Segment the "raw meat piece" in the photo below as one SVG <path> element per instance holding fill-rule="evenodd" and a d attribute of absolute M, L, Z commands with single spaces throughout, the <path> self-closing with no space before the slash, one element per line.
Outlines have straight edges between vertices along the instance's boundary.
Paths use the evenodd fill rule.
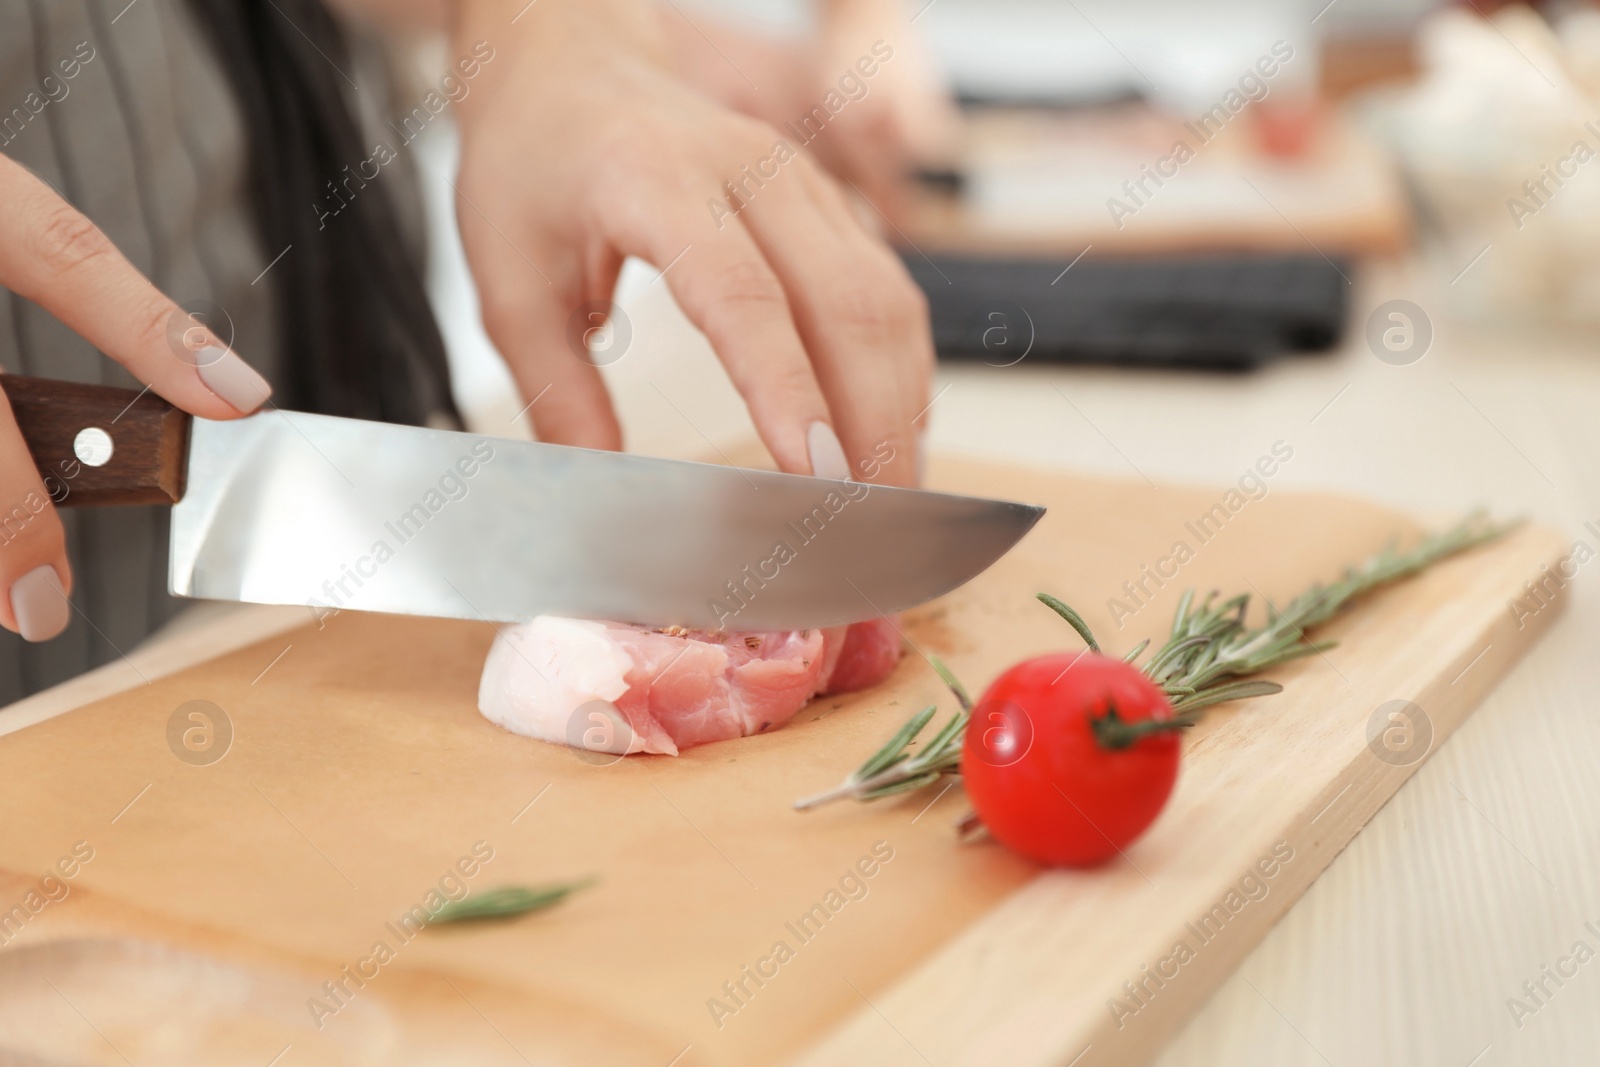
<path fill-rule="evenodd" d="M 480 684 L 479 711 L 508 730 L 548 741 L 609 752 L 677 754 L 680 749 L 782 727 L 816 694 L 845 692 L 875 685 L 891 673 L 900 656 L 900 639 L 891 621 L 882 619 L 824 630 L 723 634 L 541 616 L 528 623 L 503 629 L 491 648 Z"/>
<path fill-rule="evenodd" d="M 828 672 L 823 675 L 818 690 L 819 694 L 845 693 L 868 688 L 881 682 L 891 674 L 902 655 L 902 639 L 892 620 L 880 618 L 850 625 L 846 628 L 842 640 L 834 640 L 837 629 L 825 631 L 838 649 L 838 655 Z"/>

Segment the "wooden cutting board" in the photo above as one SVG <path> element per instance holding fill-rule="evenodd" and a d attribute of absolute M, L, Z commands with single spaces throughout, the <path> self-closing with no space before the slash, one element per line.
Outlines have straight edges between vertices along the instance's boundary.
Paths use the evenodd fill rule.
<path fill-rule="evenodd" d="M 958 844 L 950 824 L 967 809 L 960 790 L 795 814 L 791 801 L 834 784 L 920 706 L 952 701 L 916 652 L 876 691 L 817 702 L 780 733 L 603 765 L 497 729 L 474 711 L 477 680 L 493 629 L 481 624 L 346 614 L 225 656 L 0 738 L 0 908 L 0 985 L 0 1047 L 61 1063 L 304 1064 L 1131 1064 L 1147 1060 L 1553 619 L 1558 605 L 1519 619 L 1508 605 L 1563 549 L 1553 531 L 1527 527 L 1376 596 L 1323 633 L 1340 647 L 1274 672 L 1285 694 L 1216 709 L 1187 738 L 1182 776 L 1166 813 L 1124 857 L 1096 871 L 1043 872 L 992 843 Z M 1051 512 L 1012 554 L 962 590 L 905 618 L 905 634 L 919 653 L 942 655 L 975 691 L 1014 660 L 1078 642 L 1031 594 L 1051 590 L 1078 606 L 1113 653 L 1165 632 L 1182 588 L 1250 590 L 1281 600 L 1418 527 L 1368 503 L 1273 490 L 1261 499 L 950 460 L 933 464 L 935 487 L 1049 504 Z M 590 877 L 597 883 L 558 907 L 508 923 L 409 931 L 401 919 L 431 893 Z M 1391 701 L 1411 701 L 1412 749 L 1380 759 L 1368 735 Z M 1194 555 L 1142 608 L 1124 591 L 1182 542 Z M 216 731 L 197 755 L 183 746 L 192 701 L 209 701 Z M 1136 611 L 1114 624 L 1110 597 Z M 45 871 L 68 869 L 73 876 L 40 886 Z"/>

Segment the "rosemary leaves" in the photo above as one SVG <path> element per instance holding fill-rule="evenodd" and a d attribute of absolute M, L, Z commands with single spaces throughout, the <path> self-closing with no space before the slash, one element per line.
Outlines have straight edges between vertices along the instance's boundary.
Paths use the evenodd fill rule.
<path fill-rule="evenodd" d="M 459 901 L 449 902 L 431 917 L 430 924 L 453 923 L 512 918 L 555 905 L 573 893 L 594 883 L 594 878 L 542 887 L 506 886 L 471 895 Z"/>
<path fill-rule="evenodd" d="M 1419 572 L 1440 560 L 1503 535 L 1517 523 L 1499 524 L 1477 511 L 1445 531 L 1427 536 L 1406 551 L 1391 547 L 1348 569 L 1336 582 L 1315 585 L 1280 608 L 1268 601 L 1265 622 L 1253 628 L 1245 621 L 1252 595 L 1240 594 L 1218 603 L 1215 591 L 1196 606 L 1193 589 L 1182 595 L 1168 639 L 1140 668 L 1168 696 L 1178 723 L 1193 724 L 1203 710 L 1218 704 L 1281 692 L 1280 683 L 1250 677 L 1292 660 L 1325 652 L 1332 644 L 1309 641 L 1306 632 L 1330 620 L 1366 593 Z M 972 699 L 946 666 L 935 657 L 930 662 L 956 696 L 958 709 L 923 748 L 912 749 L 937 712 L 936 705 L 921 710 L 839 786 L 795 803 L 796 810 L 806 810 L 837 799 L 873 800 L 920 789 L 959 772 L 964 735 L 973 707 Z M 1042 593 L 1037 597 L 1075 629 L 1091 652 L 1099 652 L 1099 645 L 1083 617 L 1058 598 Z M 1107 726 L 1106 741 L 1112 745 L 1132 743 L 1114 723 Z M 1124 659 L 1136 663 L 1151 644 L 1145 640 Z"/>

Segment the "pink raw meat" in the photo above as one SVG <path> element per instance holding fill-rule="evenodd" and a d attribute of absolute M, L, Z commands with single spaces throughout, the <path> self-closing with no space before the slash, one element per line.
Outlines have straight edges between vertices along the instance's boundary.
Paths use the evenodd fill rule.
<path fill-rule="evenodd" d="M 852 692 L 874 686 L 888 677 L 901 658 L 903 640 L 891 619 L 880 618 L 847 626 L 842 640 L 836 642 L 839 651 L 830 673 L 824 674 L 818 689 L 821 694 Z M 826 631 L 830 636 L 838 633 L 837 629 Z"/>
<path fill-rule="evenodd" d="M 539 616 L 529 623 L 503 629 L 491 648 L 480 684 L 479 709 L 487 718 L 514 732 L 558 743 L 621 752 L 677 754 L 680 749 L 784 726 L 815 694 L 853 691 L 877 684 L 890 675 L 900 656 L 900 638 L 891 621 L 882 619 L 824 630 L 721 634 Z M 595 745 L 586 730 L 617 718 L 608 709 L 614 707 L 627 724 Z"/>

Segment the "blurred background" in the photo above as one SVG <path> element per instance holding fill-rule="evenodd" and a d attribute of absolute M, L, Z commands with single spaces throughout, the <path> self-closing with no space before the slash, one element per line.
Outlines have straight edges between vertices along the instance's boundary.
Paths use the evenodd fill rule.
<path fill-rule="evenodd" d="M 1600 168 L 1586 165 L 1600 146 L 1600 12 L 1587 4 L 1523 5 L 1259 0 L 1213 5 L 1050 0 L 911 0 L 912 32 L 960 109 L 961 125 L 946 162 L 919 176 L 893 210 L 862 210 L 896 247 L 930 298 L 940 355 L 957 375 L 969 364 L 1138 368 L 1166 372 L 1255 371 L 1284 360 L 1323 360 L 1366 330 L 1377 305 L 1403 298 L 1414 308 L 1375 326 L 1381 344 L 1417 343 L 1411 352 L 1385 352 L 1391 363 L 1420 359 L 1449 322 L 1508 333 L 1531 328 L 1579 342 L 1600 313 L 1600 255 L 1592 236 L 1600 219 Z M 457 393 L 472 423 L 497 433 L 520 424 L 509 378 L 477 325 L 476 307 L 453 225 L 453 131 L 439 123 L 422 141 L 433 230 L 432 289 L 455 364 Z M 734 394 L 718 387 L 709 355 L 646 264 L 630 262 L 616 300 L 631 329 L 628 352 L 601 359 L 623 406 L 664 360 L 713 372 L 685 395 L 713 425 Z M 814 5 L 774 0 L 702 0 L 672 7 L 685 24 L 721 22 L 797 41 L 812 31 Z M 444 54 L 424 49 L 417 66 L 424 82 Z M 633 446 L 653 449 L 647 417 Z"/>

